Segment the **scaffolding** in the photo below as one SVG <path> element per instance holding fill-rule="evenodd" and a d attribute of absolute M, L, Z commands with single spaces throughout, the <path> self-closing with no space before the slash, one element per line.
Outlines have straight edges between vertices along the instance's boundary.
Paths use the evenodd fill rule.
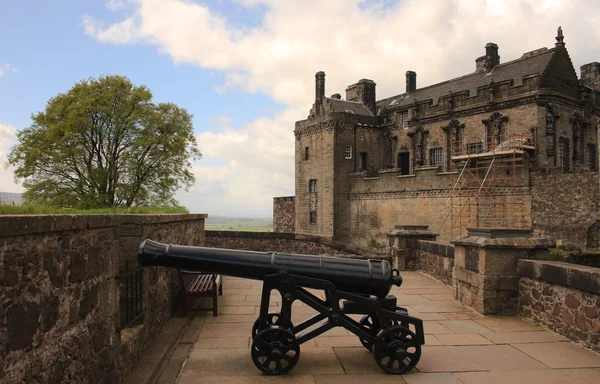
<path fill-rule="evenodd" d="M 454 238 L 466 235 L 468 228 L 530 228 L 530 213 L 531 205 L 528 190 L 529 179 L 527 162 L 535 150 L 535 129 L 532 129 L 528 134 L 519 134 L 508 131 L 484 140 L 480 137 L 459 138 L 451 142 L 450 167 L 450 210 L 447 217 L 450 221 L 450 237 Z"/>

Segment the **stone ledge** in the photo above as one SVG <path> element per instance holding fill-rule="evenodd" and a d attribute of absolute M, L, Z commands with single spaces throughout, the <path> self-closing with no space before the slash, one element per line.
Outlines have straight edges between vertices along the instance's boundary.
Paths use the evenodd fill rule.
<path fill-rule="evenodd" d="M 125 224 L 151 225 L 172 222 L 178 222 L 198 220 L 207 218 L 207 214 L 126 214 L 118 215 L 114 214 L 100 215 L 76 214 L 78 215 L 2 215 L 2 221 L 0 221 L 0 237 L 4 237 L 75 230 L 99 228 L 116 227 Z"/>
<path fill-rule="evenodd" d="M 553 284 L 568 287 L 595 294 L 600 294 L 600 268 L 582 266 L 560 262 L 543 261 L 533 260 L 519 260 L 517 266 L 517 273 L 521 276 L 544 281 Z"/>
<path fill-rule="evenodd" d="M 415 240 L 410 242 L 409 246 L 410 245 L 415 249 L 425 251 L 438 256 L 445 257 L 454 258 L 454 247 L 451 245 L 441 243 L 433 241 L 423 240 Z"/>
<path fill-rule="evenodd" d="M 523 249 L 546 249 L 553 246 L 554 242 L 548 239 L 542 238 L 496 238 L 473 236 L 467 236 L 450 242 L 455 245 L 461 245 L 482 248 Z"/>

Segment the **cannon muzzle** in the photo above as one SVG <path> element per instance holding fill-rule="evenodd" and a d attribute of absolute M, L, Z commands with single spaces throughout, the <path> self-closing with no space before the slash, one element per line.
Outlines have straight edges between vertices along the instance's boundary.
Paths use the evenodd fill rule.
<path fill-rule="evenodd" d="M 390 263 L 384 260 L 370 260 L 281 253 L 248 251 L 164 244 L 148 240 L 141 242 L 138 255 L 141 266 L 161 266 L 213 273 L 257 280 L 264 280 L 265 276 L 280 273 L 284 271 L 291 275 L 295 275 L 329 281 L 335 285 L 338 290 L 349 292 L 372 295 L 382 298 L 388 294 L 392 285 L 400 286 L 403 282 L 398 270 L 392 270 Z"/>

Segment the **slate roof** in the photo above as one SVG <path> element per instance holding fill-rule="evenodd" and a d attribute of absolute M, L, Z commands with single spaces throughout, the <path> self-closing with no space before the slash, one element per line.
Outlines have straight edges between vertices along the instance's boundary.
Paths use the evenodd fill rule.
<path fill-rule="evenodd" d="M 378 101 L 377 107 L 395 108 L 412 104 L 416 100 L 418 101 L 433 100 L 433 105 L 437 105 L 440 97 L 448 96 L 450 91 L 454 94 L 465 91 L 469 91 L 469 96 L 475 96 L 477 93 L 477 88 L 487 86 L 493 78 L 494 83 L 497 83 L 509 80 L 513 80 L 515 86 L 523 84 L 523 77 L 534 75 L 541 75 L 548 65 L 553 55 L 555 48 L 550 49 L 542 48 L 524 54 L 518 59 L 495 66 L 489 73 L 485 71 L 474 73 L 429 86 L 418 89 L 412 92 L 399 95 Z"/>
<path fill-rule="evenodd" d="M 356 102 L 344 100 L 330 98 L 326 98 L 331 108 L 331 112 L 342 112 L 365 116 L 373 116 L 370 110 L 360 102 Z"/>

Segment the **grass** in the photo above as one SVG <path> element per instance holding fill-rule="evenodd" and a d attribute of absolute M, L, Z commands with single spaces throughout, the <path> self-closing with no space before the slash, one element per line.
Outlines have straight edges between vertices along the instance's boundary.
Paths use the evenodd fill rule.
<path fill-rule="evenodd" d="M 38 204 L 13 205 L 0 203 L 0 215 L 55 214 L 94 214 L 98 215 L 107 214 L 186 214 L 190 212 L 184 207 L 143 207 L 121 208 L 87 209 L 89 210 L 65 208 L 59 208 Z"/>
<path fill-rule="evenodd" d="M 272 224 L 266 223 L 250 223 L 230 222 L 225 223 L 205 223 L 205 230 L 226 231 L 235 231 L 258 232 L 272 232 L 273 230 Z"/>

